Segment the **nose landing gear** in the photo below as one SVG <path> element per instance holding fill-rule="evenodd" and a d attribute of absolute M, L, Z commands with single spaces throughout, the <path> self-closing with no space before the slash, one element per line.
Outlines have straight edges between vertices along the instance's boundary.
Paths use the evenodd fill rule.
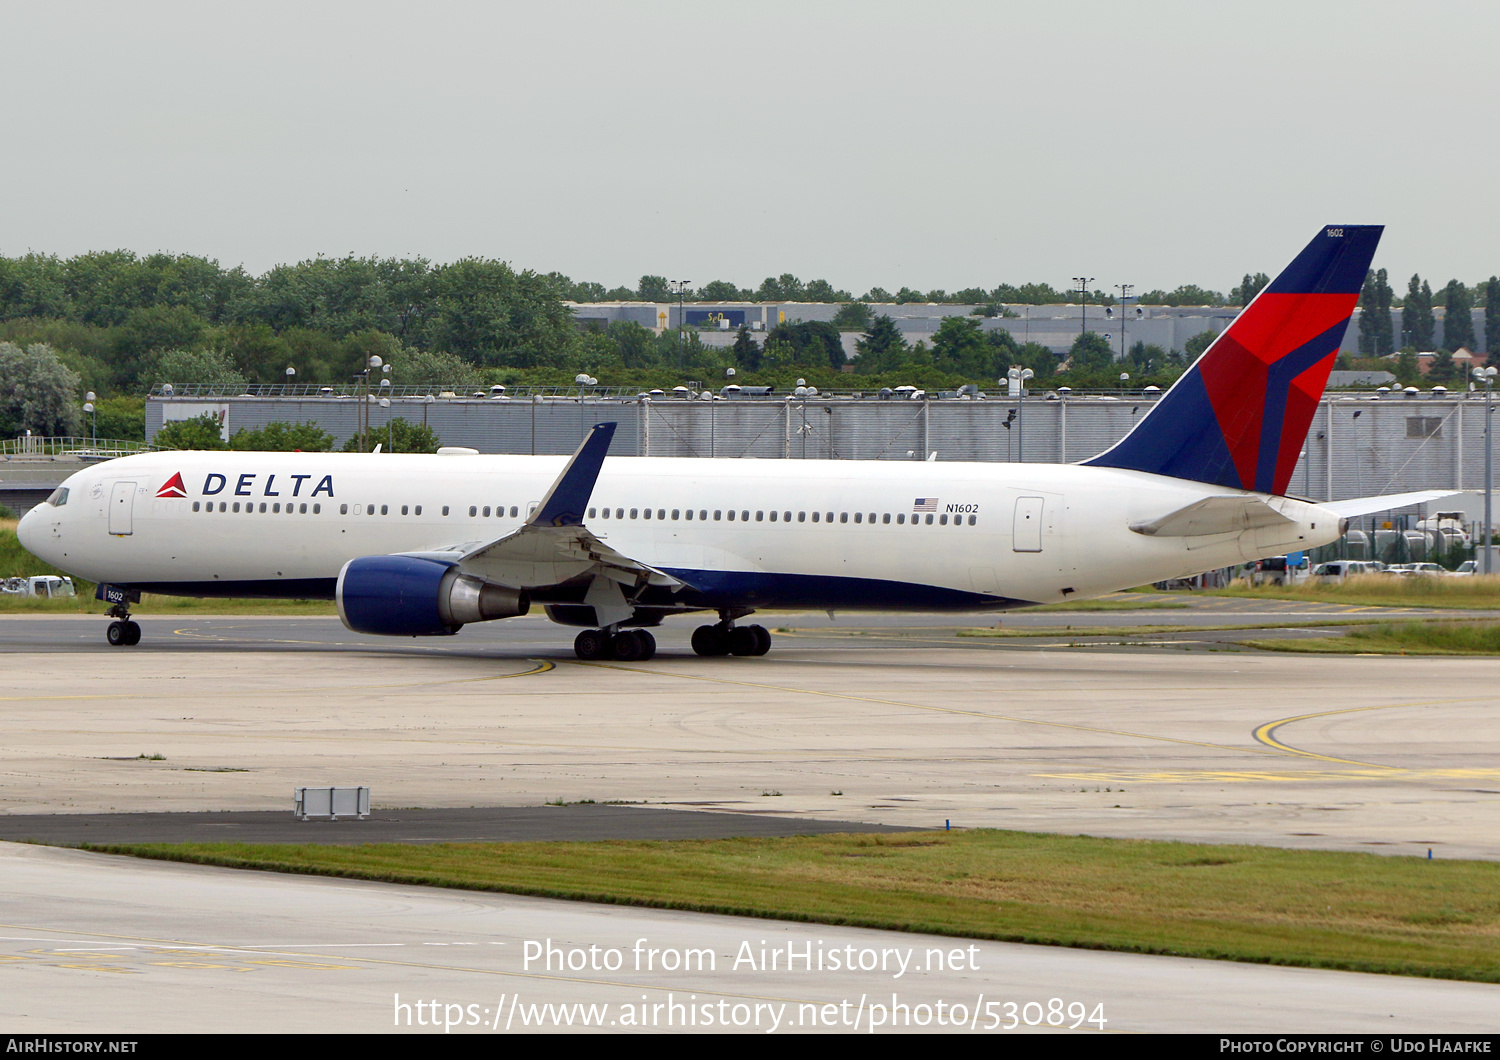
<path fill-rule="evenodd" d="M 122 616 L 122 620 L 111 622 L 107 629 L 106 640 L 112 647 L 133 646 L 139 643 L 141 636 L 141 630 L 137 623 L 129 619 L 127 613 Z"/>

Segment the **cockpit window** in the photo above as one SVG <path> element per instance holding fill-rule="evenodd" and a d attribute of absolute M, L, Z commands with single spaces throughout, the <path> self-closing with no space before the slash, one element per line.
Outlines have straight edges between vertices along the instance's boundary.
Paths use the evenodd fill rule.
<path fill-rule="evenodd" d="M 69 489 L 65 487 L 59 487 L 48 497 L 46 503 L 54 507 L 61 507 L 67 504 L 69 493 Z"/>

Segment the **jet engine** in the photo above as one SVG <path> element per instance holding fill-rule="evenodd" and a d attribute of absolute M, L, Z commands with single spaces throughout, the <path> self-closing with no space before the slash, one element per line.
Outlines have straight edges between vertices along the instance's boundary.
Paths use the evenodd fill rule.
<path fill-rule="evenodd" d="M 338 577 L 336 597 L 340 617 L 347 628 L 358 633 L 404 636 L 445 635 L 454 633 L 466 623 L 521 616 L 529 611 L 530 602 L 526 592 L 492 584 L 460 572 L 456 565 L 417 557 L 389 555 L 356 558 L 345 564 Z"/>

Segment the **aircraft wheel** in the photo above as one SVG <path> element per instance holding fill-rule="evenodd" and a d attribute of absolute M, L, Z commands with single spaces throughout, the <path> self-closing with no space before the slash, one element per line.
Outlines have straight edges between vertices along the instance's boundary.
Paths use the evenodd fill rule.
<path fill-rule="evenodd" d="M 643 649 L 642 654 L 640 657 L 641 661 L 650 660 L 656 654 L 657 646 L 654 636 L 649 632 L 643 629 L 636 632 L 636 636 L 641 642 Z"/>
<path fill-rule="evenodd" d="M 744 626 L 738 626 L 731 629 L 728 633 L 727 640 L 729 652 L 737 656 L 750 656 L 759 654 L 760 640 L 754 632 L 754 627 Z"/>
<path fill-rule="evenodd" d="M 728 646 L 722 630 L 717 625 L 703 625 L 695 629 L 691 639 L 691 646 L 696 654 L 707 657 L 722 656 L 728 653 Z"/>
<path fill-rule="evenodd" d="M 757 639 L 757 648 L 752 654 L 756 656 L 764 656 L 770 650 L 772 639 L 770 632 L 764 627 L 759 625 L 754 625 L 750 627 Z"/>
<path fill-rule="evenodd" d="M 607 650 L 610 646 L 610 638 L 602 630 L 585 630 L 576 636 L 574 646 L 575 654 L 581 660 L 590 661 L 608 658 L 612 654 Z"/>
<path fill-rule="evenodd" d="M 615 659 L 627 662 L 632 662 L 640 660 L 644 657 L 645 647 L 640 633 L 633 631 L 626 631 L 615 635 L 612 639 L 613 653 Z"/>
<path fill-rule="evenodd" d="M 126 623 L 119 621 L 115 621 L 110 623 L 107 629 L 107 642 L 112 646 L 128 646 Z"/>
<path fill-rule="evenodd" d="M 141 630 L 137 622 L 131 621 L 125 621 L 125 637 L 124 644 L 127 646 L 135 646 L 141 641 Z"/>

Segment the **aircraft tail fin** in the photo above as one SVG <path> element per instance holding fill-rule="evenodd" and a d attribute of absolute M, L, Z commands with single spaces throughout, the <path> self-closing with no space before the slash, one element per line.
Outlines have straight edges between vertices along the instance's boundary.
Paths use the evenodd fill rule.
<path fill-rule="evenodd" d="M 1230 488 L 1284 495 L 1384 226 L 1325 226 L 1287 268 L 1248 305 L 1122 441 L 1084 464 L 1137 470 Z"/>

